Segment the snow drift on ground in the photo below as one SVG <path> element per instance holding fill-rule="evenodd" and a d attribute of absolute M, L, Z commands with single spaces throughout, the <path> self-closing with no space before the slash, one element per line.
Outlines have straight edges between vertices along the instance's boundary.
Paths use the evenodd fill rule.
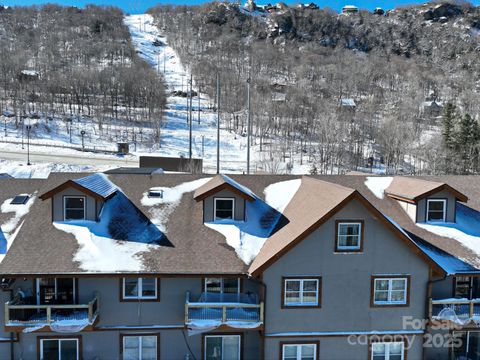
<path fill-rule="evenodd" d="M 198 188 L 212 179 L 210 178 L 203 178 L 192 181 L 183 183 L 172 188 L 166 187 L 155 187 L 150 189 L 149 191 L 163 192 L 163 197 L 157 197 L 153 198 L 148 196 L 149 192 L 145 192 L 141 200 L 142 205 L 150 207 L 149 212 L 151 216 L 151 220 L 162 232 L 167 233 L 167 224 L 169 217 L 173 212 L 184 194 L 195 191 Z"/>
<path fill-rule="evenodd" d="M 367 177 L 365 183 L 367 187 L 377 198 L 382 199 L 384 198 L 384 194 L 385 190 L 389 187 L 393 179 L 393 177 L 382 177 L 378 176 L 376 177 Z"/>

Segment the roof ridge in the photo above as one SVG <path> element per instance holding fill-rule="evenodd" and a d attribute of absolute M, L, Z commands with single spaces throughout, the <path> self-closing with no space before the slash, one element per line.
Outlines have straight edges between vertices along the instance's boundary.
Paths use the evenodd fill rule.
<path fill-rule="evenodd" d="M 315 178 L 311 176 L 303 175 L 302 175 L 301 179 L 302 181 L 306 180 L 330 185 L 340 189 L 349 191 L 353 192 L 358 190 L 348 187 L 344 186 L 331 182 Z"/>

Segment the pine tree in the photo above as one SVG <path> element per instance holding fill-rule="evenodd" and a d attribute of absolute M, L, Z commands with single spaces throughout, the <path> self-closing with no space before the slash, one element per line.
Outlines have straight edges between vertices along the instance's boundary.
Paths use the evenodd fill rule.
<path fill-rule="evenodd" d="M 447 103 L 444 109 L 443 119 L 442 124 L 443 125 L 442 134 L 445 145 L 447 149 L 452 149 L 453 145 L 454 124 L 456 116 L 456 106 L 451 103 Z"/>

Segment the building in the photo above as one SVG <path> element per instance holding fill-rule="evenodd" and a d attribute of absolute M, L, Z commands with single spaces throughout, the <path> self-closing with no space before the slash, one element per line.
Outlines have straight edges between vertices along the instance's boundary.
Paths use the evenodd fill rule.
<path fill-rule="evenodd" d="M 59 173 L 40 180 L 0 179 L 0 264 L 3 331 L 0 335 L 0 359 L 226 359 L 391 359 L 479 359 L 475 352 L 480 334 L 478 330 L 480 255 L 480 219 L 479 178 L 474 176 L 412 177 L 237 175 L 238 176 L 146 173 L 94 174 Z M 430 340 L 435 334 L 445 341 L 440 344 Z"/>
<path fill-rule="evenodd" d="M 353 5 L 345 5 L 342 9 L 342 14 L 354 14 L 359 12 L 359 8 Z"/>

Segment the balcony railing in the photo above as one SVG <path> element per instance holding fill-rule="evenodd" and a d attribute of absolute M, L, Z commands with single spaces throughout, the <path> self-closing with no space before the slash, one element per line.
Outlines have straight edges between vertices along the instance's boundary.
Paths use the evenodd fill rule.
<path fill-rule="evenodd" d="M 480 299 L 475 299 L 471 300 L 465 299 L 453 299 L 435 300 L 429 299 L 429 315 L 430 319 L 443 320 L 449 320 L 453 321 L 458 320 L 462 322 L 468 322 L 468 321 L 480 318 Z"/>
<path fill-rule="evenodd" d="M 99 310 L 99 300 L 97 294 L 88 304 L 50 304 L 46 305 L 26 304 L 18 300 L 5 303 L 5 325 L 12 327 L 36 327 L 66 324 L 82 325 L 80 324 L 93 325 L 97 318 Z"/>
<path fill-rule="evenodd" d="M 263 302 L 258 302 L 256 295 L 250 294 L 203 294 L 197 302 L 190 302 L 190 295 L 187 291 L 186 297 L 185 310 L 185 323 L 188 324 L 205 321 L 216 321 L 226 325 L 235 323 L 237 325 L 241 326 L 241 324 L 248 325 L 248 323 L 257 324 L 263 323 L 264 311 Z"/>

